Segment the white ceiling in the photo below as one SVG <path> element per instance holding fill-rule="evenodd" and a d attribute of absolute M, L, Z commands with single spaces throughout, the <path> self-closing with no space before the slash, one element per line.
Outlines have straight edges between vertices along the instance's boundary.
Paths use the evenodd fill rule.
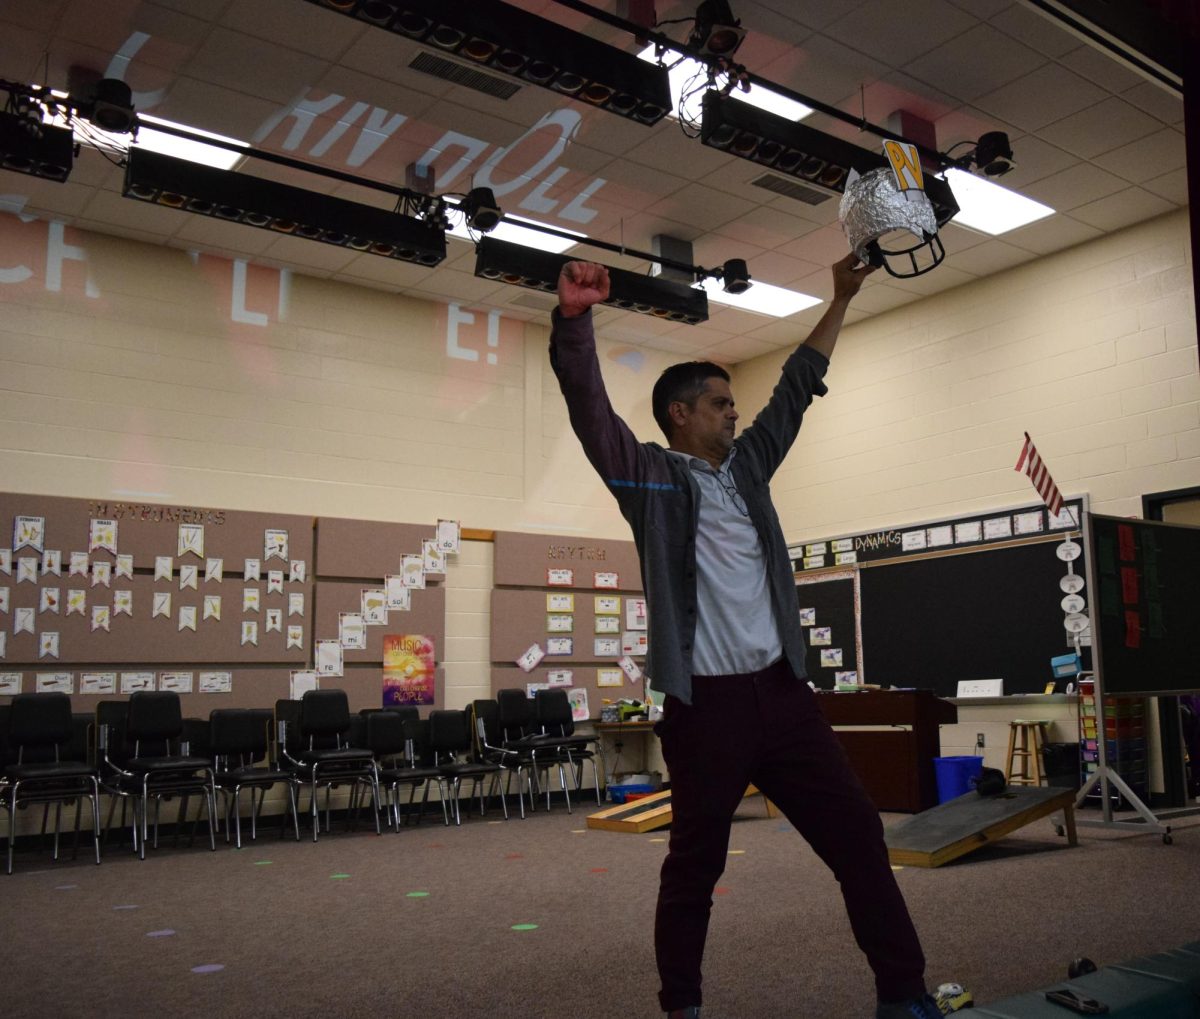
<path fill-rule="evenodd" d="M 138 110 L 251 142 L 260 148 L 389 184 L 404 184 L 406 168 L 452 130 L 462 136 L 434 162 L 440 175 L 467 152 L 475 156 L 443 190 L 465 192 L 490 158 L 550 114 L 577 126 L 565 149 L 531 180 L 518 175 L 540 161 L 559 132 L 543 128 L 495 163 L 491 183 L 514 185 L 498 201 L 507 210 L 645 252 L 659 233 L 693 242 L 695 263 L 708 266 L 744 257 L 754 278 L 828 298 L 828 265 L 848 250 L 836 219 L 836 199 L 814 207 L 751 185 L 764 168 L 687 139 L 673 119 L 648 128 L 526 83 L 505 101 L 409 68 L 422 47 L 399 36 L 298 0 L 0 0 L 0 78 L 65 88 L 68 68 L 76 64 L 130 82 Z M 1056 209 L 1056 215 L 994 239 L 951 223 L 941 231 L 948 259 L 927 276 L 905 281 L 875 273 L 855 302 L 851 322 L 1187 205 L 1182 101 L 1016 0 L 730 0 L 748 35 L 736 58 L 756 74 L 881 125 L 901 108 L 934 124 L 941 151 L 993 129 L 1009 132 L 1018 166 L 1002 183 Z M 131 201 L 120 196 L 122 172 L 86 148 L 65 185 L 0 171 L 0 192 L 25 196 L 27 211 L 98 232 L 262 262 L 368 287 L 498 309 L 513 318 L 545 319 L 549 297 L 475 278 L 472 245 L 451 237 L 449 257 L 435 270 Z M 691 327 L 606 308 L 598 317 L 603 333 L 615 339 L 731 363 L 794 344 L 821 312 L 820 306 L 781 321 L 712 304 L 708 323 Z M 633 53 L 640 48 L 632 36 L 548 0 L 519 0 L 517 5 Z M 355 200 L 391 207 L 385 193 L 259 163 L 251 170 Z M 578 247 L 579 255 L 642 271 L 644 260 Z M 310 123 L 280 115 L 302 96 L 323 110 Z M 693 16 L 694 4 L 657 0 L 659 21 Z M 819 113 L 804 123 L 845 137 L 857 132 Z M 581 193 L 586 224 L 563 216 Z M 622 0 L 595 0 L 601 9 L 624 14 Z M 855 141 L 875 149 L 879 140 L 864 133 Z M 662 28 L 682 41 L 687 25 Z"/>

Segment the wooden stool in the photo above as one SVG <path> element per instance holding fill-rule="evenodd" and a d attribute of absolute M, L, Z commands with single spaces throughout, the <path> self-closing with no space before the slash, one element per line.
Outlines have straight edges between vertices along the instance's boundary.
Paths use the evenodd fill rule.
<path fill-rule="evenodd" d="M 1044 727 L 1050 724 L 1047 720 L 1011 720 L 1006 769 L 1006 783 L 1013 785 L 1033 785 L 1040 786 L 1046 784 L 1043 761 Z"/>

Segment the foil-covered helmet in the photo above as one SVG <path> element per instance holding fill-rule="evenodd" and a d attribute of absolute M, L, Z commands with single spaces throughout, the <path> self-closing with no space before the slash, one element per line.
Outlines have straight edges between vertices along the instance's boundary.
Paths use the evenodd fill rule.
<path fill-rule="evenodd" d="M 909 278 L 928 272 L 944 260 L 945 252 L 939 237 L 934 209 L 925 192 L 915 187 L 904 192 L 900 189 L 891 168 L 883 167 L 852 177 L 847 183 L 839 206 L 839 218 L 851 249 L 864 263 L 884 267 L 889 274 L 898 278 Z"/>

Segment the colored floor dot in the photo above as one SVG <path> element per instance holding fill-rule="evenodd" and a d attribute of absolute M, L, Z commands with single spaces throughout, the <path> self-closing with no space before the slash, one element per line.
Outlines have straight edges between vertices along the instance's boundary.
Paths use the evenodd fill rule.
<path fill-rule="evenodd" d="M 894 871 L 899 871 L 905 868 L 901 867 L 903 866 L 892 865 L 891 868 Z"/>
<path fill-rule="evenodd" d="M 431 894 L 426 891 L 413 891 L 406 893 L 406 897 L 415 898 L 420 898 L 427 897 Z"/>
<path fill-rule="evenodd" d="M 652 843 L 665 843 L 667 840 L 664 838 L 651 838 L 649 841 Z"/>
<path fill-rule="evenodd" d="M 511 926 L 511 929 L 515 931 L 528 931 L 538 929 L 538 924 L 516 924 Z"/>
<path fill-rule="evenodd" d="M 523 854 L 519 853 L 507 853 L 504 858 L 508 860 L 512 860 L 523 859 Z"/>
<path fill-rule="evenodd" d="M 491 820 L 486 823 L 493 825 L 497 825 L 505 823 L 500 820 Z"/>
<path fill-rule="evenodd" d="M 191 972 L 199 974 L 206 974 L 218 972 L 225 968 L 223 964 L 204 964 L 190 968 Z"/>
<path fill-rule="evenodd" d="M 744 855 L 746 851 L 744 850 L 729 850 L 727 855 Z"/>
<path fill-rule="evenodd" d="M 332 880 L 338 880 L 347 879 L 351 876 L 347 873 L 335 873 L 330 876 Z"/>
<path fill-rule="evenodd" d="M 63 885 L 55 886 L 55 890 L 70 890 L 77 889 L 79 885 L 73 884 L 65 884 Z"/>
<path fill-rule="evenodd" d="M 607 873 L 609 868 L 601 867 L 597 867 L 595 868 L 591 868 L 590 871 L 592 873 Z"/>
<path fill-rule="evenodd" d="M 586 829 L 573 829 L 570 833 L 577 834 L 581 834 L 586 833 Z"/>
<path fill-rule="evenodd" d="M 725 895 L 729 894 L 730 889 L 726 887 L 715 887 L 713 895 Z"/>
<path fill-rule="evenodd" d="M 114 911 L 119 911 L 136 910 L 139 906 L 131 904 L 129 905 L 118 905 L 113 907 Z"/>
<path fill-rule="evenodd" d="M 147 932 L 146 936 L 155 938 L 173 936 L 176 932 L 172 929 L 163 929 L 161 930 Z"/>
<path fill-rule="evenodd" d="M 265 866 L 270 865 L 274 862 L 270 860 L 261 860 L 253 862 L 255 866 Z"/>

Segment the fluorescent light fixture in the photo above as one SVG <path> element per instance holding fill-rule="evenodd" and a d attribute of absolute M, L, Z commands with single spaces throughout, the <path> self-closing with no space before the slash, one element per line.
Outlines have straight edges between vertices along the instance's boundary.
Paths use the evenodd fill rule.
<path fill-rule="evenodd" d="M 985 178 L 980 177 L 956 168 L 950 168 L 943 174 L 959 205 L 959 210 L 952 220 L 957 224 L 996 236 L 1054 214 L 1055 210 Z"/>
<path fill-rule="evenodd" d="M 506 213 L 500 223 L 486 235 L 496 239 L 555 254 L 562 253 L 575 245 L 577 241 L 541 231 L 535 228 L 536 221 Z M 463 218 L 460 214 L 447 234 L 473 243 L 478 238 L 471 235 Z M 585 235 L 572 231 L 563 231 L 583 239 Z M 535 224 L 534 227 L 522 226 L 521 223 Z M 555 230 L 563 230 L 560 226 Z"/>
<path fill-rule="evenodd" d="M 742 102 L 793 121 L 800 121 L 814 112 L 810 107 L 756 84 L 747 93 L 736 87 L 729 95 Z M 692 88 L 706 79 L 707 69 L 703 63 L 684 56 L 669 72 L 672 103 L 668 116 L 676 119 L 683 90 L 690 82 Z M 652 44 L 638 54 L 639 58 L 651 63 L 657 63 L 656 47 Z"/>
<path fill-rule="evenodd" d="M 753 280 L 748 290 L 738 295 L 727 293 L 718 279 L 706 278 L 702 284 L 711 301 L 743 310 L 775 317 L 785 317 L 821 303 L 822 299 L 800 292 Z"/>
<path fill-rule="evenodd" d="M 139 128 L 136 143 L 132 143 L 130 135 L 106 132 L 92 124 L 75 132 L 75 140 L 95 148 L 103 148 L 108 151 L 127 152 L 132 146 L 221 169 L 233 169 L 244 157 L 244 153 L 190 138 L 186 138 L 155 129 L 153 125 L 157 124 L 179 129 L 204 138 L 214 139 L 247 148 L 249 143 L 146 114 L 138 114 Z M 72 127 L 66 107 L 59 107 L 45 122 L 61 127 Z M 67 93 L 51 89 L 50 95 L 61 100 L 69 99 Z"/>

